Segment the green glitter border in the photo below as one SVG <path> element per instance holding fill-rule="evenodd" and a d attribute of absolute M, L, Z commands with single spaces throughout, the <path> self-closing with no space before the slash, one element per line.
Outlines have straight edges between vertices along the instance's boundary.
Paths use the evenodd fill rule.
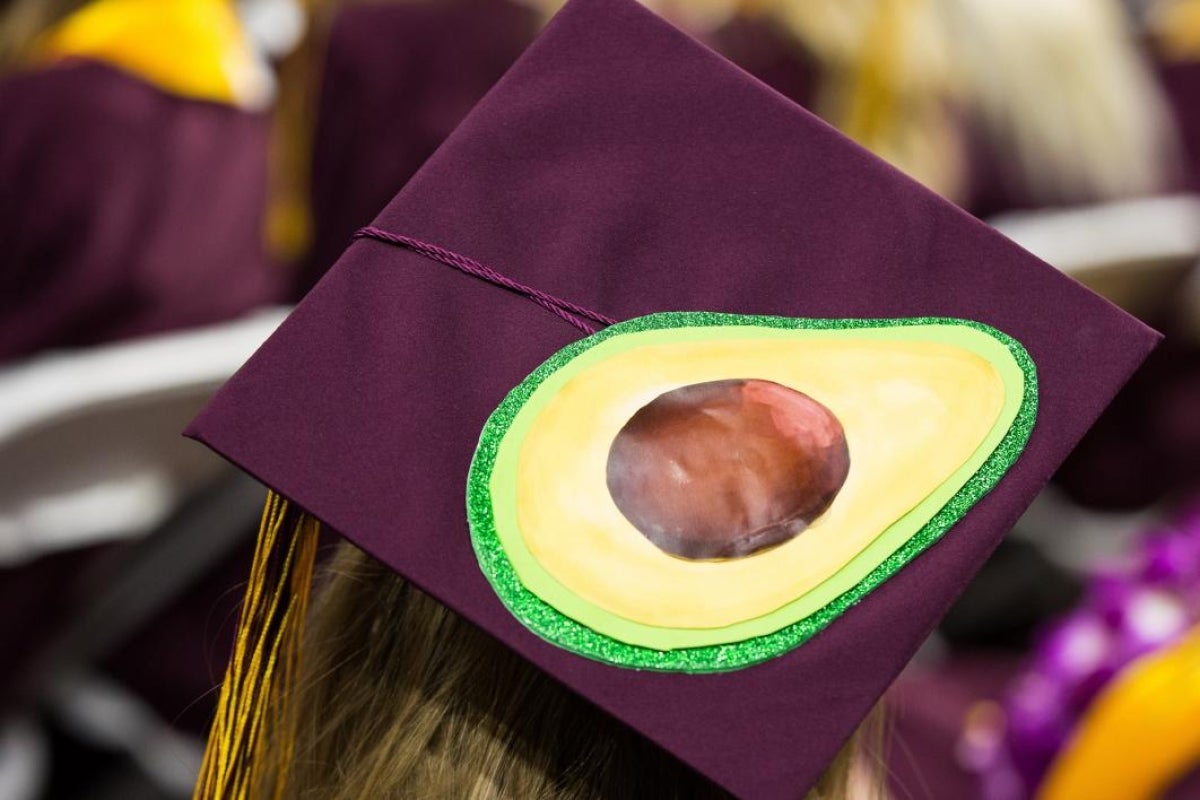
<path fill-rule="evenodd" d="M 563 348 L 538 367 L 504 398 L 485 424 L 467 478 L 467 512 L 472 542 L 482 571 L 504 605 L 527 628 L 548 642 L 582 656 L 624 668 L 693 673 L 725 672 L 751 666 L 790 651 L 807 641 L 933 544 L 997 484 L 1023 451 L 1036 419 L 1038 399 L 1036 366 L 1021 343 L 991 326 L 971 320 L 937 317 L 886 319 L 807 319 L 704 312 L 663 312 L 620 322 Z M 552 374 L 586 350 L 614 336 L 632 332 L 689 327 L 746 326 L 785 329 L 837 330 L 916 326 L 920 325 L 965 326 L 983 332 L 1005 345 L 1025 376 L 1022 403 L 1007 433 L 979 469 L 925 525 L 853 587 L 817 611 L 774 632 L 737 642 L 671 650 L 658 650 L 617 641 L 564 615 L 522 585 L 496 534 L 489 481 L 500 442 L 514 418 L 537 388 Z"/>

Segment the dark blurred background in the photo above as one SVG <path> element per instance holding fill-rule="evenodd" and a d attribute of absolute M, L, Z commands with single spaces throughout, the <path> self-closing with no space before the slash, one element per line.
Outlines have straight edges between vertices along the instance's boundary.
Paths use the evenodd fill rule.
<path fill-rule="evenodd" d="M 190 797 L 230 640 L 263 490 L 178 434 L 188 419 L 272 330 L 527 46 L 559 4 L 554 0 L 307 0 L 9 0 L 0 4 L 0 800 Z M 1200 630 L 1200 161 L 1200 0 L 650 0 L 646 4 L 913 177 L 1168 335 L 1165 341 L 1088 435 L 892 689 L 887 769 L 895 798 L 1033 798 L 1090 707 L 1135 666 L 1166 654 Z M 1200 742 L 1164 796 L 1200 799 Z M 1200 698 L 1200 662 L 1187 678 Z"/>

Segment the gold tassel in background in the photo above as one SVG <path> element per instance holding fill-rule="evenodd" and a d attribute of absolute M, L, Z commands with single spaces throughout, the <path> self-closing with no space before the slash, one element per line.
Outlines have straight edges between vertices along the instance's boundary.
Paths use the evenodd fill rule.
<path fill-rule="evenodd" d="M 320 523 L 299 509 L 289 513 L 289 502 L 271 491 L 267 498 L 237 630 L 233 653 L 225 676 L 193 800 L 242 800 L 256 796 L 265 772 L 269 769 L 277 797 L 285 786 L 296 722 L 294 705 L 289 701 L 297 679 L 302 636 L 310 596 Z M 280 764 L 263 765 L 268 735 L 274 739 Z"/>

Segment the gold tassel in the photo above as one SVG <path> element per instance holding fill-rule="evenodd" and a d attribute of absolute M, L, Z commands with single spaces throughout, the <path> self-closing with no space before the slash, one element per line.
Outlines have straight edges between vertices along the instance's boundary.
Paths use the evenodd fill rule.
<path fill-rule="evenodd" d="M 858 60 L 843 91 L 841 114 L 833 119 L 834 124 L 848 136 L 877 154 L 884 153 L 895 144 L 898 129 L 909 110 L 905 108 L 905 93 L 912 93 L 913 67 L 905 62 L 911 59 L 916 18 L 925 11 L 923 0 L 882 0 L 877 3 L 876 15 L 866 29 Z"/>
<path fill-rule="evenodd" d="M 247 800 L 260 790 L 267 769 L 273 775 L 274 795 L 279 798 L 285 786 L 293 749 L 296 711 L 291 700 L 298 672 L 301 645 L 313 575 L 320 523 L 303 511 L 289 515 L 289 502 L 271 491 L 266 501 L 232 655 L 220 693 L 218 705 L 193 798 L 197 800 Z M 264 765 L 268 736 L 274 741 L 279 764 Z M 284 547 L 285 524 L 294 519 L 290 537 Z"/>

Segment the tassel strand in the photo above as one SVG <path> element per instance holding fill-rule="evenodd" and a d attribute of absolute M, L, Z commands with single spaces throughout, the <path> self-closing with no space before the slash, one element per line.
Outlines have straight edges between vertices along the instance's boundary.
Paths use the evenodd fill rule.
<path fill-rule="evenodd" d="M 304 624 L 307 615 L 319 530 L 317 521 L 302 511 L 289 514 L 289 503 L 272 491 L 267 496 L 231 659 L 226 673 L 193 800 L 247 800 L 259 790 L 268 771 L 273 777 L 275 798 L 282 796 L 294 745 L 296 711 L 290 699 L 298 672 Z M 281 764 L 263 764 L 268 738 L 277 741 Z M 294 519 L 291 532 L 284 547 L 285 526 Z"/>

